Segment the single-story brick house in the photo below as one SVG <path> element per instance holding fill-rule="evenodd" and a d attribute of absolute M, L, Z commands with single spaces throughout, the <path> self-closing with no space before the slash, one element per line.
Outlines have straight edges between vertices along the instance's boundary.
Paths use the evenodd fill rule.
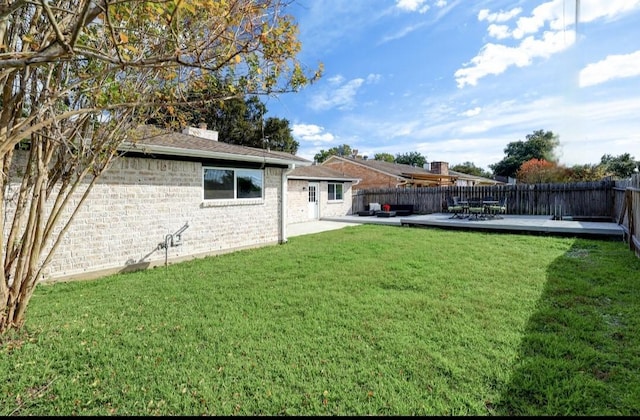
<path fill-rule="evenodd" d="M 356 190 L 361 189 L 417 187 L 442 186 L 466 186 L 503 184 L 502 182 L 487 178 L 475 176 L 449 170 L 447 162 L 432 162 L 424 167 L 416 167 L 409 165 L 375 160 L 371 160 L 354 157 L 331 156 L 321 164 L 348 176 L 356 177 L 362 180 L 352 187 Z"/>
<path fill-rule="evenodd" d="M 84 279 L 161 265 L 173 262 L 287 241 L 287 175 L 297 167 L 312 165 L 311 161 L 290 154 L 217 142 L 217 132 L 199 128 L 188 128 L 181 132 L 170 132 L 146 126 L 140 128 L 141 138 L 135 142 L 124 142 L 120 148 L 123 153 L 101 176 L 75 218 L 41 280 Z"/>
<path fill-rule="evenodd" d="M 288 212 L 287 219 L 288 223 L 294 223 L 307 222 L 311 220 L 317 220 L 323 217 L 330 217 L 343 216 L 351 213 L 352 203 L 352 185 L 357 183 L 359 179 L 343 175 L 331 168 L 317 165 L 299 166 L 293 169 L 288 175 Z"/>

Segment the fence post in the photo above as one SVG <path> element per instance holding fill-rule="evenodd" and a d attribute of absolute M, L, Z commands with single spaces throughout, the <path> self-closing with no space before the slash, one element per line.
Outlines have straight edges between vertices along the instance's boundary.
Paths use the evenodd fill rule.
<path fill-rule="evenodd" d="M 634 238 L 635 234 L 635 226 L 634 213 L 632 208 L 633 206 L 632 193 L 633 193 L 631 188 L 627 188 L 625 192 L 625 202 L 624 206 L 626 207 L 627 211 L 627 219 L 629 227 L 629 239 L 628 237 L 629 245 L 629 249 L 634 252 L 636 251 L 635 248 Z"/>

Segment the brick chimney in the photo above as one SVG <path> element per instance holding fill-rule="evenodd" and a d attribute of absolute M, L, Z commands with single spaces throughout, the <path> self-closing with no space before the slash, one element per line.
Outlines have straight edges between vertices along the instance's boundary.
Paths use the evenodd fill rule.
<path fill-rule="evenodd" d="M 449 175 L 448 166 L 448 162 L 437 162 L 433 161 L 435 162 L 431 162 L 431 173 L 442 175 Z"/>
<path fill-rule="evenodd" d="M 207 139 L 215 141 L 218 141 L 218 132 L 214 130 L 210 130 L 206 129 L 207 125 L 206 123 L 200 123 L 199 128 L 193 127 L 185 127 L 182 131 L 182 133 Z"/>

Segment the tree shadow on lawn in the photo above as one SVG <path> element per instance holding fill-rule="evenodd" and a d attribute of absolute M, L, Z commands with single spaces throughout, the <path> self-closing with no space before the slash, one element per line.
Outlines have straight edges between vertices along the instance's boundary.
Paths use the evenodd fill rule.
<path fill-rule="evenodd" d="M 599 245 L 594 241 L 577 240 L 568 252 L 553 262 L 548 269 L 547 282 L 536 312 L 529 320 L 515 363 L 510 382 L 501 396 L 501 401 L 494 405 L 496 415 L 629 415 L 640 413 L 640 341 L 637 333 L 640 323 L 640 261 L 623 246 Z"/>

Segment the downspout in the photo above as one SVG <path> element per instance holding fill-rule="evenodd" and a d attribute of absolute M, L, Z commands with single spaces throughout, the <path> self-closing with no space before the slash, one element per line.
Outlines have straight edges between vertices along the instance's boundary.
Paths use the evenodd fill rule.
<path fill-rule="evenodd" d="M 282 244 L 287 243 L 287 223 L 288 207 L 287 203 L 288 197 L 287 193 L 288 187 L 288 176 L 295 168 L 295 164 L 289 164 L 287 169 L 282 171 L 281 182 L 281 190 L 280 215 L 281 213 L 279 230 L 280 232 L 280 238 L 279 243 Z"/>

